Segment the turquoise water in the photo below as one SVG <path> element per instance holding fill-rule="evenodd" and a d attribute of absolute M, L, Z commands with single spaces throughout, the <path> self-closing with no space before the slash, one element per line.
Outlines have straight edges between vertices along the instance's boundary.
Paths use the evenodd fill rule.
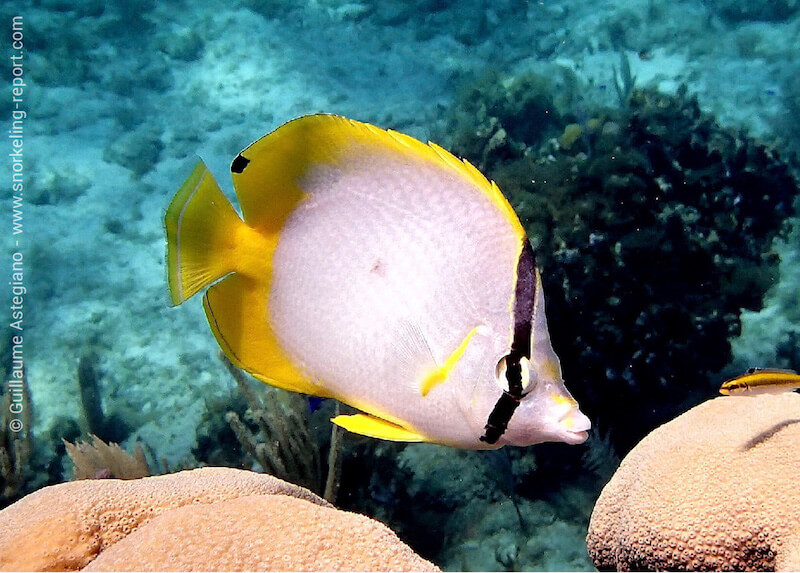
<path fill-rule="evenodd" d="M 472 162 L 504 190 L 532 238 L 548 298 L 550 328 L 568 386 L 596 427 L 585 445 L 548 444 L 485 454 L 345 437 L 337 505 L 382 519 L 421 554 L 448 570 L 591 569 L 583 542 L 593 502 L 623 455 L 650 430 L 714 394 L 722 380 L 753 365 L 800 369 L 799 246 L 794 210 L 800 113 L 799 10 L 794 2 L 721 0 L 657 2 L 342 2 L 338 1 L 118 2 L 43 0 L 4 2 L 0 14 L 6 30 L 0 108 L 9 132 L 0 174 L 4 180 L 7 332 L 3 344 L 8 411 L 22 395 L 14 375 L 23 363 L 30 393 L 24 412 L 4 412 L 6 446 L 17 438 L 12 421 L 33 429 L 32 448 L 0 496 L 0 505 L 72 475 L 60 438 L 76 440 L 92 431 L 129 449 L 142 444 L 154 473 L 213 463 L 264 469 L 243 451 L 223 416 L 231 410 L 247 421 L 247 405 L 222 362 L 198 300 L 172 309 L 165 280 L 163 216 L 169 201 L 200 156 L 232 198 L 229 163 L 243 147 L 292 118 L 318 112 L 336 113 L 438 143 Z M 254 383 L 254 389 L 300 419 L 320 468 L 310 476 L 284 476 L 318 487 L 326 470 L 332 403 L 315 410 L 303 400 L 276 396 Z"/>

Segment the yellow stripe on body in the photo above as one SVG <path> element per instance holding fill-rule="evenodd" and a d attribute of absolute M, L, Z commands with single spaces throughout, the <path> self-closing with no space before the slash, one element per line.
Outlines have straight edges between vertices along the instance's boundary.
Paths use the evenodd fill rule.
<path fill-rule="evenodd" d="M 549 396 L 557 406 L 562 407 L 566 406 L 569 407 L 576 407 L 578 404 L 576 400 L 570 396 L 554 392 Z"/>
<path fill-rule="evenodd" d="M 447 380 L 458 362 L 464 353 L 470 341 L 480 327 L 474 327 L 466 336 L 458 346 L 445 361 L 442 365 L 435 368 L 425 376 L 420 386 L 420 393 L 424 398 L 434 388 Z"/>

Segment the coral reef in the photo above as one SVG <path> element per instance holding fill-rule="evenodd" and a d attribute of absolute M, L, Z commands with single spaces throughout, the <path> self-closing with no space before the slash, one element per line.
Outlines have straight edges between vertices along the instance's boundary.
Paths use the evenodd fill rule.
<path fill-rule="evenodd" d="M 96 436 L 90 434 L 91 442 L 77 442 L 73 444 L 65 440 L 66 452 L 73 464 L 73 479 L 77 480 L 86 479 L 136 479 L 150 476 L 151 472 L 146 460 L 144 452 L 140 444 L 136 445 L 133 454 L 129 454 L 117 444 L 108 444 Z"/>
<path fill-rule="evenodd" d="M 204 468 L 162 476 L 132 480 L 82 480 L 45 488 L 30 495 L 0 512 L 0 570 L 11 570 L 109 570 L 437 570 L 432 564 L 419 558 L 386 527 L 368 518 L 336 510 L 311 492 L 271 476 L 226 468 Z"/>
<path fill-rule="evenodd" d="M 25 485 L 30 477 L 30 470 L 29 463 L 33 448 L 32 421 L 32 406 L 30 398 L 30 394 L 23 367 L 21 376 L 14 397 L 11 388 L 0 394 L 0 506 L 21 496 L 25 491 Z"/>
<path fill-rule="evenodd" d="M 327 463 L 328 469 L 324 488 L 322 492 L 323 498 L 331 503 L 335 504 L 336 502 L 341 481 L 342 462 L 343 464 L 342 452 L 344 444 L 344 430 L 336 424 L 331 424 L 331 432 Z M 334 417 L 340 415 L 341 409 L 340 405 L 337 401 Z"/>
<path fill-rule="evenodd" d="M 538 147 L 548 135 L 554 136 L 565 131 L 564 121 L 559 110 L 568 107 L 572 96 L 568 89 L 557 93 L 552 82 L 540 75 L 532 74 L 503 78 L 495 74 L 490 74 L 462 87 L 459 101 L 453 110 L 446 132 L 439 139 L 448 143 L 447 147 L 458 155 L 467 158 L 485 173 L 491 173 L 499 164 L 522 157 L 527 147 Z M 554 96 L 559 93 L 558 103 Z"/>
<path fill-rule="evenodd" d="M 266 395 L 263 400 L 251 388 L 245 374 L 221 355 L 223 361 L 249 406 L 247 414 L 257 428 L 255 432 L 241 420 L 237 412 L 227 411 L 225 418 L 243 448 L 267 473 L 316 491 L 321 491 L 321 471 L 319 448 L 312 434 L 307 417 L 301 415 L 305 408 L 304 399 L 298 394 L 262 386 Z"/>
<path fill-rule="evenodd" d="M 115 412 L 109 415 L 104 412 L 100 381 L 102 377 L 100 372 L 98 355 L 90 352 L 81 356 L 78 361 L 77 372 L 77 379 L 86 430 L 88 434 L 97 436 L 103 440 L 120 442 L 128 436 L 130 430 L 124 418 Z"/>
<path fill-rule="evenodd" d="M 776 357 L 778 361 L 785 362 L 787 367 L 797 372 L 800 372 L 800 327 L 784 332 L 776 347 Z"/>
<path fill-rule="evenodd" d="M 206 411 L 197 430 L 197 443 L 192 452 L 196 460 L 202 464 L 249 468 L 266 472 L 319 493 L 328 501 L 335 502 L 338 489 L 341 462 L 342 436 L 340 430 L 329 422 L 331 409 L 339 406 L 327 405 L 318 412 L 311 408 L 308 399 L 298 394 L 274 388 L 259 382 L 254 382 L 241 370 L 232 365 L 223 354 L 219 352 L 219 357 L 235 382 L 237 390 L 227 396 L 206 400 Z M 322 462 L 321 453 L 327 447 L 328 452 L 327 465 Z"/>
<path fill-rule="evenodd" d="M 56 169 L 45 167 L 39 168 L 35 170 L 28 184 L 31 193 L 29 197 L 30 204 L 39 205 L 71 204 L 91 187 L 91 182 L 85 175 L 68 166 L 62 169 Z"/>
<path fill-rule="evenodd" d="M 367 442 L 357 450 L 347 449 L 340 500 L 348 509 L 372 515 L 387 524 L 422 555 L 449 570 L 590 570 L 591 563 L 582 544 L 593 501 L 599 488 L 576 482 L 577 468 L 573 466 L 563 470 L 572 478 L 559 480 L 563 473 L 550 472 L 558 477 L 545 476 L 551 468 L 550 463 L 542 458 L 542 468 L 536 467 L 539 461 L 538 448 L 508 448 L 492 452 L 465 451 L 427 444 L 402 445 L 383 442 Z"/>
<path fill-rule="evenodd" d="M 631 70 L 630 61 L 625 52 L 621 51 L 619 53 L 620 61 L 618 70 L 616 66 L 613 67 L 613 82 L 620 106 L 624 107 L 628 105 L 630 99 L 634 89 L 636 79 Z"/>
<path fill-rule="evenodd" d="M 782 93 L 783 97 L 784 111 L 780 116 L 774 129 L 778 135 L 782 137 L 790 148 L 797 153 L 800 153 L 800 142 L 796 136 L 797 133 L 800 128 L 800 64 L 795 63 L 794 66 L 783 80 Z"/>
<path fill-rule="evenodd" d="M 210 505 L 186 506 L 163 514 L 106 550 L 86 567 L 85 571 L 163 571 L 167 570 L 248 571 L 280 570 L 285 571 L 437 571 L 436 567 L 417 556 L 385 526 L 364 516 L 348 513 L 285 495 L 243 497 Z"/>
<path fill-rule="evenodd" d="M 0 509 L 26 494 L 46 485 L 63 481 L 62 459 L 66 456 L 66 449 L 61 441 L 65 439 L 76 439 L 80 434 L 80 429 L 74 419 L 62 417 L 56 419 L 47 431 L 33 432 L 34 407 L 28 382 L 27 370 L 19 356 L 13 349 L 14 335 L 10 335 L 0 346 L 0 362 L 3 366 L 3 377 L 6 381 L 0 388 Z"/>
<path fill-rule="evenodd" d="M 209 397 L 205 399 L 205 409 L 198 423 L 196 430 L 196 441 L 191 451 L 192 456 L 200 465 L 248 468 L 253 465 L 254 460 L 246 451 L 226 420 L 229 413 L 233 412 L 240 420 L 245 419 L 248 405 L 244 397 L 237 389 L 218 397 Z M 257 427 L 252 430 L 257 431 Z"/>
<path fill-rule="evenodd" d="M 35 63 L 29 72 L 40 85 L 79 85 L 95 81 L 101 81 L 116 74 L 103 74 L 103 68 L 119 61 L 119 50 L 131 51 L 139 49 L 142 35 L 148 32 L 151 24 L 146 17 L 156 4 L 150 0 L 137 0 L 104 5 L 93 0 L 71 2 L 41 2 L 34 5 L 27 16 L 36 19 L 37 24 L 26 36 L 26 43 L 30 46 L 32 59 Z M 113 45 L 116 49 L 103 49 L 98 46 L 97 38 L 103 38 L 103 42 Z M 66 34 L 61 32 L 66 29 L 73 29 L 74 33 Z M 114 72 L 125 75 L 120 69 Z"/>
<path fill-rule="evenodd" d="M 651 429 L 715 390 L 702 377 L 720 369 L 730 360 L 730 338 L 739 333 L 741 309 L 760 309 L 765 292 L 777 278 L 778 260 L 770 245 L 791 213 L 799 190 L 793 171 L 777 152 L 740 133 L 722 128 L 682 88 L 677 95 L 634 89 L 625 107 L 568 110 L 569 96 L 560 104 L 545 79 L 479 82 L 450 120 L 451 148 L 483 169 L 496 180 L 518 212 L 537 251 L 537 261 L 543 272 L 552 339 L 571 389 L 593 418 L 612 430 L 611 440 L 623 453 Z M 568 148 L 558 144 L 568 124 L 581 125 L 583 137 L 575 137 L 573 127 Z M 541 112 L 530 116 L 525 109 L 549 109 L 543 122 Z M 522 84 L 529 87 L 521 92 L 509 87 Z"/>
<path fill-rule="evenodd" d="M 748 398 L 719 398 L 705 402 L 654 431 L 631 451 L 602 493 L 594 509 L 587 539 L 589 553 L 600 570 L 727 570 L 796 571 L 800 566 L 800 491 L 796 486 L 800 456 L 797 444 L 800 439 L 800 395 L 789 392 Z"/>

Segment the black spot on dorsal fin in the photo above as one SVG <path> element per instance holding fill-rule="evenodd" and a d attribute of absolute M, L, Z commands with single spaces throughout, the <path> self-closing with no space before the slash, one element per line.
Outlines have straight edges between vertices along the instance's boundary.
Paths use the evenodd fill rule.
<path fill-rule="evenodd" d="M 231 173 L 241 174 L 250 162 L 251 161 L 242 155 L 238 154 L 231 164 Z"/>

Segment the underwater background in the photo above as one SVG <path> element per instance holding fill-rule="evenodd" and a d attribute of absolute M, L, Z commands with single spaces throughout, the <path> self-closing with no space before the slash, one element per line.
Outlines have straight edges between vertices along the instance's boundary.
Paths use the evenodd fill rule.
<path fill-rule="evenodd" d="M 198 300 L 171 309 L 165 278 L 163 217 L 167 204 L 200 155 L 233 199 L 228 164 L 244 146 L 296 116 L 321 112 L 336 113 L 433 141 L 469 160 L 501 187 L 529 232 L 543 275 L 551 334 L 569 388 L 595 426 L 589 441 L 579 446 L 552 444 L 484 452 L 382 442 L 348 434 L 340 437 L 335 505 L 380 519 L 423 556 L 450 570 L 594 570 L 584 544 L 592 504 L 623 456 L 649 431 L 716 393 L 721 381 L 754 366 L 800 369 L 800 231 L 797 224 L 800 129 L 800 4 L 792 0 L 445 2 L 441 0 L 350 2 L 328 0 L 200 2 L 17 0 L 0 5 L 6 57 L 0 60 L 0 111 L 9 132 L 0 173 L 6 214 L 3 361 L 6 381 L 21 357 L 26 373 L 25 417 L 8 413 L 21 393 L 4 383 L 0 435 L 0 508 L 36 489 L 74 477 L 63 442 L 98 438 L 144 452 L 150 474 L 210 464 L 264 470 L 323 493 L 335 404 L 304 399 L 230 373 L 221 359 Z M 25 428 L 14 432 L 11 422 L 20 418 Z"/>

